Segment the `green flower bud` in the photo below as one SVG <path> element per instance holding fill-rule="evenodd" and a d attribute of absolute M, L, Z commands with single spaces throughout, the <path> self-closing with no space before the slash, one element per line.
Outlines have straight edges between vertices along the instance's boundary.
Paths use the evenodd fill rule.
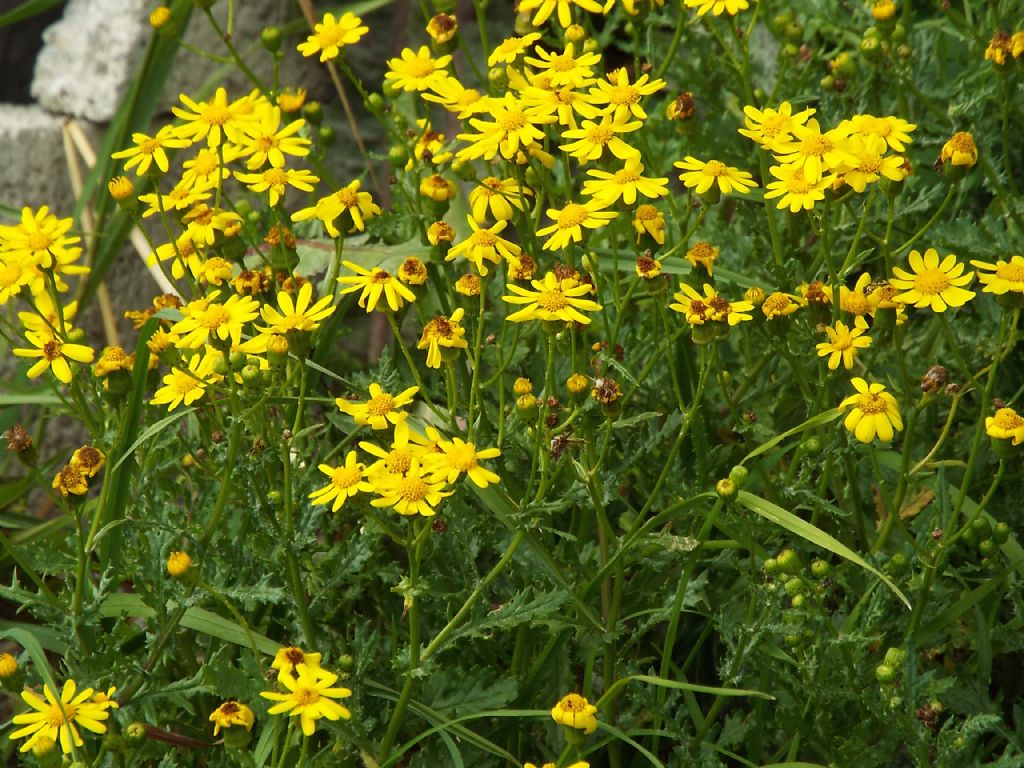
<path fill-rule="evenodd" d="M 780 570 L 778 562 L 775 558 L 767 558 L 762 566 L 765 573 L 770 576 L 778 574 Z"/>
<path fill-rule="evenodd" d="M 324 147 L 329 147 L 333 145 L 335 140 L 335 131 L 331 126 L 323 125 L 318 128 L 317 133 L 317 142 Z"/>
<path fill-rule="evenodd" d="M 302 115 L 312 126 L 319 126 L 322 120 L 323 112 L 321 104 L 316 101 L 309 101 L 302 107 Z"/>
<path fill-rule="evenodd" d="M 895 669 L 900 669 L 903 665 L 907 654 L 905 649 L 893 647 L 889 647 L 885 654 L 883 663 Z"/>
<path fill-rule="evenodd" d="M 806 583 L 801 578 L 795 577 L 787 581 L 784 586 L 785 593 L 792 597 L 802 594 L 806 591 L 807 587 Z"/>
<path fill-rule="evenodd" d="M 263 47 L 268 51 L 273 53 L 279 50 L 281 45 L 283 35 L 279 27 L 270 26 L 263 29 L 261 33 L 260 40 Z"/>
<path fill-rule="evenodd" d="M 715 487 L 717 495 L 724 501 L 732 501 L 736 497 L 738 490 L 736 483 L 728 478 L 723 478 L 717 482 Z"/>
<path fill-rule="evenodd" d="M 1010 526 L 1004 522 L 997 522 L 993 529 L 992 538 L 996 543 L 1001 544 L 1009 540 L 1010 532 Z"/>
<path fill-rule="evenodd" d="M 986 557 L 993 557 L 998 551 L 998 546 L 995 541 L 989 538 L 981 540 L 978 544 L 978 549 L 979 553 Z"/>
<path fill-rule="evenodd" d="M 806 597 L 802 594 L 798 594 L 791 597 L 791 604 L 792 608 L 796 609 L 800 609 L 804 607 L 806 601 Z M 794 580 L 790 582 L 791 584 L 797 580 Z"/>
<path fill-rule="evenodd" d="M 989 522 L 984 517 L 979 517 L 972 522 L 971 527 L 979 540 L 987 538 L 992 534 L 992 528 Z"/>
<path fill-rule="evenodd" d="M 788 646 L 794 648 L 798 647 L 803 644 L 804 640 L 803 636 L 799 634 L 789 634 L 784 637 L 784 643 Z"/>
<path fill-rule="evenodd" d="M 748 480 L 749 472 L 745 466 L 741 465 L 736 465 L 729 471 L 729 479 L 739 488 L 745 487 L 744 486 Z"/>
<path fill-rule="evenodd" d="M 887 664 L 879 664 L 875 670 L 875 676 L 877 681 L 882 684 L 892 683 L 897 677 L 897 671 Z"/>
<path fill-rule="evenodd" d="M 828 562 L 819 559 L 811 563 L 811 572 L 814 577 L 818 579 L 823 579 L 829 574 L 831 567 Z"/>
<path fill-rule="evenodd" d="M 891 558 L 888 564 L 888 569 L 891 573 L 896 575 L 904 573 L 910 565 L 905 555 L 901 553 L 896 553 Z"/>
<path fill-rule="evenodd" d="M 783 34 L 786 40 L 790 43 L 798 43 L 803 40 L 804 32 L 803 26 L 798 21 L 793 21 L 784 28 Z"/>
<path fill-rule="evenodd" d="M 799 556 L 794 550 L 788 548 L 780 552 L 777 558 L 780 568 L 782 571 L 791 575 L 795 575 L 802 571 L 803 565 Z"/>

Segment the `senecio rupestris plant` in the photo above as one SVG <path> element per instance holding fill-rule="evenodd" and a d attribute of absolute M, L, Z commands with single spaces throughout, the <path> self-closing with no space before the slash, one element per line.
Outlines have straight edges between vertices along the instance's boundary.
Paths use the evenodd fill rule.
<path fill-rule="evenodd" d="M 1024 287 L 1022 32 L 1016 3 L 788 2 L 769 0 L 569 0 L 368 2 L 317 11 L 301 0 L 294 24 L 242 41 L 208 1 L 194 4 L 223 40 L 226 61 L 252 82 L 247 93 L 218 84 L 178 99 L 167 118 L 150 123 L 143 109 L 178 47 L 194 5 L 180 0 L 148 11 L 155 43 L 91 178 L 110 183 L 71 212 L 25 206 L 0 224 L 0 321 L 10 353 L 4 419 L 2 684 L 9 714 L 3 744 L 10 765 L 321 767 L 945 766 L 1024 765 L 1024 550 L 1020 546 L 1024 368 L 1017 346 Z M 144 309 L 101 288 L 116 238 L 132 230 L 157 289 Z M 356 71 L 348 50 L 393 40 L 395 19 L 409 22 L 409 45 L 387 59 L 383 76 Z M 301 56 L 326 69 L 338 99 L 311 100 L 309 83 L 281 83 L 282 60 Z M 93 298 L 107 321 L 104 341 L 82 321 Z M 120 307 L 136 332 L 120 342 L 112 307 Z"/>

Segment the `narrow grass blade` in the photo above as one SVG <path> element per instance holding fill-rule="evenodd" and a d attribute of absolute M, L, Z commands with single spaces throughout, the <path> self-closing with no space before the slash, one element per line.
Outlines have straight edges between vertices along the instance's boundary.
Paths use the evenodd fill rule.
<path fill-rule="evenodd" d="M 28 19 L 45 12 L 53 8 L 64 4 L 64 0 L 26 0 L 26 1 L 0 16 L 0 28 L 8 26 Z"/>

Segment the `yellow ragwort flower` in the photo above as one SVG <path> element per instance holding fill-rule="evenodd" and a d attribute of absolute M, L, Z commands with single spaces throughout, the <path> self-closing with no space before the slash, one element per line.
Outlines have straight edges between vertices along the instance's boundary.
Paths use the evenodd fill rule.
<path fill-rule="evenodd" d="M 365 402 L 354 402 L 339 397 L 335 401 L 340 410 L 353 418 L 357 425 L 368 425 L 374 430 L 386 429 L 391 424 L 396 425 L 405 420 L 408 414 L 401 409 L 412 402 L 419 390 L 417 386 L 410 387 L 393 396 L 385 392 L 378 383 L 374 382 L 369 386 L 369 399 Z"/>
<path fill-rule="evenodd" d="M 1013 409 L 1006 406 L 997 410 L 993 416 L 985 417 L 986 432 L 992 439 L 1011 440 L 1013 445 L 1020 445 L 1024 440 L 1024 419 Z"/>
<path fill-rule="evenodd" d="M 600 311 L 603 307 L 596 302 L 582 297 L 593 294 L 593 287 L 587 283 L 580 283 L 574 278 L 560 278 L 553 272 L 547 272 L 542 280 L 532 280 L 533 291 L 511 283 L 507 284 L 507 289 L 516 295 L 502 297 L 504 301 L 513 304 L 527 305 L 506 317 L 508 322 L 523 322 L 531 320 L 576 322 L 588 325 L 592 319 L 582 313 Z"/>
<path fill-rule="evenodd" d="M 415 302 L 416 296 L 409 289 L 387 271 L 379 267 L 370 270 L 346 260 L 342 264 L 357 274 L 355 275 L 338 277 L 337 281 L 346 287 L 340 293 L 345 294 L 357 291 L 361 291 L 357 304 L 368 313 L 374 311 L 383 296 L 388 306 L 381 311 L 397 311 L 407 302 Z"/>
<path fill-rule="evenodd" d="M 858 377 L 850 381 L 857 393 L 844 399 L 839 406 L 840 411 L 852 407 L 844 420 L 844 426 L 862 443 L 869 443 L 877 437 L 884 442 L 889 442 L 894 438 L 894 431 L 902 431 L 903 425 L 897 402 L 893 395 L 885 391 L 885 385 L 878 383 L 869 384 L 863 379 Z"/>
<path fill-rule="evenodd" d="M 329 483 L 309 494 L 309 498 L 314 505 L 331 504 L 331 512 L 338 512 L 347 500 L 360 492 L 372 492 L 373 487 L 365 478 L 366 466 L 359 461 L 355 451 L 349 451 L 343 464 L 337 467 L 332 467 L 327 464 L 318 464 L 318 469 L 330 479 Z"/>
<path fill-rule="evenodd" d="M 254 714 L 248 706 L 232 699 L 224 702 L 209 715 L 209 721 L 214 723 L 214 737 L 218 736 L 221 730 L 230 728 L 239 725 L 243 726 L 246 730 L 251 731 L 254 724 Z"/>
<path fill-rule="evenodd" d="M 576 729 L 583 730 L 585 734 L 593 733 L 597 728 L 597 721 L 596 717 L 597 707 L 589 703 L 585 697 L 575 693 L 570 693 L 558 701 L 551 711 L 552 718 L 558 723 Z"/>
<path fill-rule="evenodd" d="M 347 45 L 355 44 L 369 31 L 368 27 L 362 25 L 362 20 L 350 12 L 345 12 L 336 20 L 333 14 L 326 13 L 321 22 L 314 25 L 314 33 L 297 46 L 297 50 L 305 57 L 309 57 L 319 55 L 319 61 L 324 62 L 337 58 L 343 48 Z"/>
<path fill-rule="evenodd" d="M 31 711 L 13 715 L 12 724 L 24 726 L 8 735 L 10 739 L 28 738 L 18 751 L 25 753 L 45 739 L 59 743 L 64 754 L 71 754 L 74 748 L 84 747 L 84 743 L 79 732 L 79 726 L 95 734 L 104 734 L 107 729 L 103 721 L 109 718 L 109 710 L 118 705 L 109 697 L 102 701 L 93 700 L 94 690 L 89 688 L 79 691 L 74 680 L 69 679 L 65 682 L 59 698 L 47 683 L 43 685 L 43 697 L 28 688 L 20 695 Z"/>
<path fill-rule="evenodd" d="M 866 335 L 866 323 L 862 320 L 851 328 L 847 326 L 841 321 L 837 321 L 834 327 L 824 327 L 830 341 L 816 344 L 817 353 L 819 357 L 829 357 L 827 363 L 829 370 L 836 370 L 841 362 L 846 369 L 852 369 L 856 351 L 870 346 L 872 341 L 871 337 Z"/>
<path fill-rule="evenodd" d="M 351 715 L 350 711 L 335 700 L 351 696 L 351 690 L 343 687 L 332 687 L 338 681 L 338 675 L 301 663 L 296 666 L 296 675 L 282 671 L 277 679 L 287 692 L 265 691 L 259 694 L 264 698 L 278 702 L 269 708 L 268 713 L 273 715 L 286 713 L 290 716 L 299 716 L 302 733 L 307 737 L 313 735 L 318 720 L 325 718 L 329 720 L 349 719 Z"/>
<path fill-rule="evenodd" d="M 918 308 L 930 307 L 933 312 L 943 312 L 949 307 L 960 307 L 975 297 L 975 292 L 964 289 L 973 280 L 974 272 L 964 273 L 965 266 L 959 262 L 954 254 L 949 254 L 940 260 L 937 250 L 929 247 L 922 256 L 916 249 L 909 252 L 908 263 L 912 273 L 898 267 L 893 268 L 894 277 L 890 281 L 892 285 L 902 292 L 893 297 L 894 301 L 914 306 Z"/>

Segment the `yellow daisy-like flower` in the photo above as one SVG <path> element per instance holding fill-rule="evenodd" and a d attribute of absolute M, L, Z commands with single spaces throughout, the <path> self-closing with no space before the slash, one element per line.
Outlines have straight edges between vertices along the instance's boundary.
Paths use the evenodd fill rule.
<path fill-rule="evenodd" d="M 185 235 L 190 241 L 198 245 L 214 245 L 218 231 L 224 235 L 237 233 L 241 226 L 241 216 L 234 212 L 210 207 L 203 203 L 199 203 L 182 217 L 182 221 L 187 225 Z"/>
<path fill-rule="evenodd" d="M 662 264 L 660 260 L 653 258 L 645 253 L 637 257 L 635 264 L 635 271 L 638 277 L 645 280 L 652 280 L 662 274 Z"/>
<path fill-rule="evenodd" d="M 880 137 L 874 135 L 864 136 L 852 136 L 847 147 L 856 162 L 842 171 L 838 178 L 859 193 L 864 191 L 868 183 L 876 182 L 883 176 L 894 181 L 902 181 L 905 177 L 903 170 L 904 157 L 898 155 L 884 156 L 887 148 L 885 141 Z"/>
<path fill-rule="evenodd" d="M 625 159 L 624 167 L 614 172 L 609 172 L 593 169 L 587 171 L 587 175 L 594 178 L 584 181 L 582 190 L 583 194 L 592 196 L 595 200 L 606 207 L 621 199 L 627 205 L 636 204 L 638 193 L 653 200 L 668 194 L 667 186 L 668 178 L 643 177 L 644 168 L 639 155 Z"/>
<path fill-rule="evenodd" d="M 827 364 L 830 370 L 836 370 L 841 362 L 847 370 L 852 369 L 857 350 L 869 347 L 872 341 L 871 337 L 864 335 L 866 331 L 866 326 L 857 323 L 851 328 L 838 320 L 834 327 L 824 327 L 830 341 L 816 344 L 817 353 L 819 357 L 829 357 Z"/>
<path fill-rule="evenodd" d="M 312 668 L 304 664 L 299 664 L 296 668 L 297 676 L 283 671 L 278 678 L 278 682 L 283 685 L 287 692 L 265 691 L 259 694 L 264 698 L 278 702 L 269 708 L 268 713 L 273 715 L 286 713 L 290 716 L 298 716 L 303 734 L 308 737 L 315 732 L 317 721 L 324 718 L 330 720 L 349 719 L 351 715 L 350 711 L 335 700 L 351 696 L 351 690 L 343 687 L 331 687 L 338 681 L 338 675 L 318 668 Z"/>
<path fill-rule="evenodd" d="M 470 297 L 479 296 L 481 285 L 481 281 L 478 275 L 469 273 L 459 277 L 455 284 L 455 289 L 457 293 Z"/>
<path fill-rule="evenodd" d="M 597 728 L 597 721 L 596 717 L 597 707 L 589 703 L 585 697 L 575 693 L 570 693 L 558 701 L 551 711 L 552 718 L 558 723 L 576 729 L 583 730 L 585 734 L 593 733 Z"/>
<path fill-rule="evenodd" d="M 75 450 L 69 463 L 73 465 L 81 471 L 86 477 L 90 478 L 94 477 L 101 471 L 105 464 L 106 458 L 105 454 L 96 447 L 89 445 L 85 445 Z"/>
<path fill-rule="evenodd" d="M 171 332 L 182 336 L 176 346 L 180 348 L 198 349 L 208 342 L 211 335 L 222 341 L 230 340 L 233 345 L 240 344 L 244 324 L 253 320 L 259 315 L 259 304 L 250 297 L 233 294 L 223 303 L 212 302 L 207 298 L 197 299 L 186 305 L 182 310 L 185 317 L 171 328 Z"/>
<path fill-rule="evenodd" d="M 811 210 L 817 202 L 823 200 L 825 193 L 836 177 L 830 174 L 812 182 L 807 179 L 802 166 L 791 164 L 792 165 L 771 166 L 768 171 L 779 180 L 767 183 L 764 195 L 766 199 L 780 198 L 777 204 L 778 209 L 789 209 L 792 214 L 803 210 Z"/>
<path fill-rule="evenodd" d="M 978 260 L 971 260 L 970 264 L 980 270 L 978 274 L 979 281 L 984 285 L 983 291 L 997 295 L 1012 293 L 1024 293 L 1024 258 L 1020 255 L 1012 255 L 1009 262 L 1000 259 L 994 264 Z"/>
<path fill-rule="evenodd" d="M 533 32 L 520 37 L 513 36 L 505 39 L 489 54 L 487 63 L 489 68 L 502 64 L 513 64 L 517 58 L 541 37 L 540 33 Z"/>
<path fill-rule="evenodd" d="M 23 753 L 29 751 L 42 740 L 47 739 L 55 743 L 59 743 L 64 754 L 71 754 L 74 748 L 83 747 L 84 743 L 79 732 L 80 727 L 97 734 L 104 734 L 107 729 L 103 721 L 109 718 L 109 709 L 117 705 L 112 700 L 102 701 L 93 700 L 94 691 L 91 687 L 78 691 L 75 681 L 69 679 L 64 684 L 59 700 L 49 685 L 43 685 L 43 697 L 28 688 L 20 695 L 32 711 L 14 715 L 11 723 L 23 726 L 9 735 L 10 740 L 28 737 L 19 751 Z"/>
<path fill-rule="evenodd" d="M 409 428 L 407 419 L 395 424 L 391 448 L 386 450 L 375 444 L 364 440 L 359 443 L 360 448 L 378 459 L 367 468 L 367 475 L 372 481 L 382 474 L 392 474 L 403 475 L 409 472 L 414 459 L 420 459 L 426 452 L 427 438 Z"/>
<path fill-rule="evenodd" d="M 753 304 L 748 301 L 731 302 L 722 296 L 709 284 L 703 284 L 703 295 L 687 283 L 681 283 L 680 290 L 674 294 L 675 303 L 669 305 L 670 309 L 683 314 L 690 325 L 703 325 L 708 322 L 727 322 L 729 326 L 735 326 L 741 322 L 751 320 L 752 316 L 748 314 L 753 308 Z"/>
<path fill-rule="evenodd" d="M 408 48 L 403 49 L 399 57 L 390 59 L 388 63 L 388 70 L 385 74 L 385 80 L 391 82 L 394 87 L 406 91 L 425 91 L 446 75 L 445 69 L 452 59 L 451 55 L 443 55 L 434 60 L 428 47 L 424 45 L 415 52 Z"/>
<path fill-rule="evenodd" d="M 548 209 L 546 214 L 554 223 L 538 230 L 536 234 L 541 237 L 551 235 L 542 246 L 544 250 L 560 250 L 568 247 L 570 242 L 581 242 L 583 238 L 583 229 L 599 229 L 617 216 L 617 212 L 605 210 L 607 206 L 602 202 L 593 198 L 582 204 L 571 202 L 566 204 L 562 209 Z"/>
<path fill-rule="evenodd" d="M 216 90 L 213 99 L 207 102 L 196 102 L 183 93 L 178 96 L 187 109 L 172 106 L 172 112 L 186 123 L 173 129 L 176 135 L 195 142 L 205 138 L 209 147 L 214 148 L 229 139 L 227 131 L 236 127 L 239 121 L 247 117 L 251 110 L 251 102 L 247 97 L 229 103 L 225 87 L 221 87 Z"/>
<path fill-rule="evenodd" d="M 269 205 L 276 206 L 283 197 L 288 186 L 307 192 L 312 191 L 319 178 L 306 169 L 288 169 L 277 167 L 272 167 L 258 173 L 249 173 L 235 172 L 235 177 L 255 193 L 269 192 Z"/>
<path fill-rule="evenodd" d="M 601 62 L 601 55 L 594 51 L 582 51 L 577 57 L 574 43 L 569 42 L 561 53 L 546 50 L 543 46 L 536 46 L 534 50 L 536 55 L 525 57 L 525 63 L 534 68 L 536 81 L 545 76 L 550 88 L 555 89 L 567 86 L 578 88 L 590 82 L 593 72 L 593 68 Z"/>
<path fill-rule="evenodd" d="M 593 294 L 593 287 L 587 283 L 580 283 L 574 278 L 560 278 L 553 272 L 547 272 L 542 280 L 531 281 L 534 291 L 509 283 L 506 288 L 516 295 L 503 297 L 504 302 L 527 305 L 506 317 L 509 322 L 524 322 L 530 320 L 577 322 L 588 325 L 591 320 L 583 311 L 592 312 L 602 310 L 601 304 L 582 297 Z"/>
<path fill-rule="evenodd" d="M 961 307 L 977 294 L 964 288 L 973 280 L 974 272 L 963 274 L 965 267 L 952 253 L 940 260 L 935 248 L 928 248 L 923 256 L 916 249 L 909 252 L 908 263 L 912 273 L 898 267 L 893 268 L 894 277 L 889 282 L 903 293 L 894 296 L 893 300 L 919 308 L 930 307 L 933 312 L 943 312 L 949 307 Z"/>
<path fill-rule="evenodd" d="M 220 378 L 212 374 L 213 356 L 194 354 L 190 359 L 187 371 L 175 366 L 171 372 L 163 377 L 164 386 L 158 389 L 149 403 L 155 405 L 168 405 L 168 411 L 172 411 L 183 403 L 187 407 L 204 395 L 206 387 Z"/>
<path fill-rule="evenodd" d="M 757 186 L 750 173 L 728 166 L 718 160 L 702 161 L 692 156 L 687 156 L 684 160 L 675 162 L 674 166 L 684 171 L 679 177 L 686 187 L 695 190 L 697 194 L 704 194 L 717 185 L 719 191 L 724 194 L 735 192 L 739 194 L 746 194 Z"/>
<path fill-rule="evenodd" d="M 124 167 L 127 171 L 134 167 L 138 176 L 145 175 L 154 163 L 161 172 L 166 173 L 169 169 L 169 162 L 165 148 L 182 148 L 190 145 L 190 140 L 177 136 L 173 127 L 164 125 L 152 137 L 140 132 L 132 134 L 132 141 L 137 146 L 116 152 L 110 156 L 114 159 L 128 159 Z"/>
<path fill-rule="evenodd" d="M 61 265 L 72 262 L 81 255 L 81 248 L 74 245 L 80 241 L 80 237 L 68 237 L 67 232 L 71 229 L 73 222 L 71 218 L 59 219 L 51 213 L 46 205 L 35 211 L 28 207 L 22 207 L 20 222 L 15 225 L 0 225 L 0 252 L 4 252 L 4 261 L 8 263 L 17 261 L 24 268 L 40 267 L 46 269 L 54 266 L 54 260 Z"/>
<path fill-rule="evenodd" d="M 401 281 L 407 284 L 416 286 L 425 284 L 428 278 L 428 272 L 426 264 L 420 259 L 416 257 L 410 256 L 404 260 L 398 271 L 398 276 Z"/>
<path fill-rule="evenodd" d="M 844 126 L 824 132 L 820 130 L 817 120 L 812 118 L 804 125 L 793 125 L 792 130 L 792 137 L 789 141 L 776 145 L 774 158 L 781 163 L 801 169 L 804 177 L 810 182 L 816 182 L 831 171 L 857 165 L 856 159 L 848 150 L 850 126 Z"/>
<path fill-rule="evenodd" d="M 502 179 L 490 176 L 483 179 L 468 195 L 473 218 L 477 223 L 482 224 L 486 221 L 488 210 L 497 221 L 508 221 L 514 217 L 514 209 L 523 211 L 525 198 L 533 195 L 532 190 L 516 182 L 513 178 Z"/>
<path fill-rule="evenodd" d="M 346 186 L 327 196 L 318 200 L 315 205 L 295 212 L 291 217 L 292 221 L 301 221 L 316 218 L 322 222 L 328 234 L 335 239 L 342 234 L 335 225 L 335 221 L 344 214 L 348 214 L 349 221 L 342 225 L 349 232 L 365 230 L 365 220 L 381 214 L 381 208 L 373 202 L 371 193 L 360 190 L 361 180 L 354 180 Z"/>
<path fill-rule="evenodd" d="M 464 441 L 460 438 L 455 437 L 450 440 L 441 440 L 438 444 L 441 453 L 430 453 L 425 457 L 424 462 L 432 474 L 433 479 L 442 479 L 449 483 L 454 483 L 461 474 L 465 474 L 478 487 L 485 488 L 490 484 L 500 482 L 499 475 L 479 465 L 478 461 L 495 458 L 501 455 L 500 449 L 496 448 L 477 449 L 473 443 Z"/>
<path fill-rule="evenodd" d="M 425 323 L 417 348 L 427 350 L 427 367 L 437 369 L 445 359 L 453 359 L 458 354 L 456 350 L 469 348 L 465 336 L 465 330 L 460 324 L 464 314 L 464 308 L 458 308 L 449 316 L 440 315 Z"/>
<path fill-rule="evenodd" d="M 277 649 L 271 668 L 277 670 L 279 674 L 288 674 L 295 675 L 300 664 L 304 665 L 311 670 L 320 670 L 322 654 L 318 653 L 308 653 L 296 646 L 285 646 Z"/>
<path fill-rule="evenodd" d="M 344 46 L 355 44 L 369 31 L 368 27 L 362 25 L 362 20 L 350 12 L 345 12 L 336 21 L 333 14 L 326 13 L 321 22 L 314 25 L 314 32 L 302 43 L 297 46 L 297 50 L 305 57 L 310 57 L 319 54 L 319 61 L 324 62 L 337 58 Z"/>
<path fill-rule="evenodd" d="M 345 294 L 357 291 L 361 291 L 357 304 L 369 313 L 375 309 L 383 296 L 387 304 L 387 309 L 397 312 L 407 302 L 414 302 L 416 298 L 412 291 L 384 269 L 378 267 L 371 270 L 346 260 L 342 264 L 358 274 L 336 278 L 338 282 L 347 286 L 340 293 Z"/>
<path fill-rule="evenodd" d="M 763 300 L 760 305 L 762 312 L 766 319 L 771 320 L 780 317 L 787 317 L 795 312 L 799 309 L 803 302 L 802 298 L 781 292 L 774 292 L 767 295 Z"/>
<path fill-rule="evenodd" d="M 330 479 L 329 483 L 325 486 L 316 490 L 308 495 L 313 505 L 330 504 L 332 512 L 338 512 L 347 500 L 360 492 L 369 492 L 373 490 L 373 486 L 364 479 L 366 469 L 365 465 L 359 462 L 355 451 L 349 451 L 343 465 L 335 467 L 325 464 L 318 465 L 318 469 Z"/>
<path fill-rule="evenodd" d="M 1013 409 L 1006 406 L 997 410 L 993 416 L 985 417 L 986 432 L 992 439 L 1010 439 L 1015 446 L 1024 442 L 1024 419 Z"/>
<path fill-rule="evenodd" d="M 480 133 L 459 133 L 457 138 L 469 142 L 469 146 L 459 150 L 457 157 L 468 160 L 480 158 L 491 160 L 500 152 L 501 156 L 509 160 L 514 159 L 519 151 L 539 144 L 543 141 L 544 133 L 538 126 L 555 121 L 555 115 L 545 115 L 540 107 L 527 105 L 507 91 L 502 99 L 494 99 L 487 110 L 493 121 L 472 117 L 468 123 Z"/>
<path fill-rule="evenodd" d="M 714 264 L 720 254 L 720 249 L 705 241 L 699 241 L 690 248 L 685 255 L 688 262 L 695 268 L 699 265 L 706 271 L 709 277 L 713 276 L 713 272 Z"/>
<path fill-rule="evenodd" d="M 54 477 L 51 486 L 55 490 L 59 491 L 61 495 L 65 497 L 69 495 L 78 496 L 85 495 L 88 491 L 88 484 L 85 475 L 80 468 L 72 464 L 67 464 L 60 469 Z"/>
<path fill-rule="evenodd" d="M 629 114 L 638 119 L 645 120 L 647 116 L 640 103 L 644 97 L 653 94 L 665 87 L 665 81 L 659 79 L 648 82 L 649 74 L 643 74 L 633 83 L 629 83 L 629 74 L 625 68 L 620 68 L 597 80 L 590 90 L 590 104 L 607 105 L 606 109 L 613 110 L 616 116 L 625 116 Z"/>
<path fill-rule="evenodd" d="M 663 213 L 649 203 L 638 206 L 634 214 L 633 225 L 637 235 L 638 245 L 646 233 L 658 244 L 662 246 L 665 242 L 665 233 L 666 221 Z"/>
<path fill-rule="evenodd" d="M 788 102 L 782 102 L 777 110 L 769 107 L 761 110 L 749 105 L 744 107 L 745 121 L 745 128 L 738 129 L 739 133 L 757 142 L 765 149 L 773 150 L 789 141 L 795 127 L 804 125 L 816 111 L 812 108 L 808 108 L 794 115 L 792 105 Z"/>
<path fill-rule="evenodd" d="M 244 727 L 247 731 L 251 731 L 254 724 L 254 714 L 249 707 L 235 700 L 229 700 L 224 702 L 209 715 L 209 721 L 214 723 L 214 737 L 218 736 L 221 730 L 240 725 Z"/>
<path fill-rule="evenodd" d="M 910 134 L 917 126 L 901 118 L 892 116 L 878 117 L 866 114 L 853 116 L 848 122 L 849 126 L 855 134 L 867 137 L 876 136 L 884 140 L 889 147 L 897 152 L 904 152 L 907 144 L 912 142 Z M 840 126 L 845 128 L 846 121 Z"/>
<path fill-rule="evenodd" d="M 331 296 L 326 296 L 311 305 L 312 291 L 312 283 L 306 282 L 300 288 L 295 299 L 287 291 L 280 291 L 277 298 L 280 311 L 268 305 L 261 306 L 260 315 L 269 327 L 260 331 L 285 334 L 289 331 L 312 331 L 319 327 L 320 323 L 334 312 L 336 308 L 331 305 Z"/>
<path fill-rule="evenodd" d="M 436 515 L 436 508 L 444 498 L 452 495 L 453 491 L 445 489 L 445 483 L 429 476 L 416 457 L 411 459 L 409 469 L 404 473 L 380 473 L 373 477 L 374 490 L 380 497 L 370 502 L 374 507 L 390 507 L 400 514 L 405 516 L 420 515 L 428 517 Z"/>
<path fill-rule="evenodd" d="M 276 168 L 283 168 L 286 161 L 285 155 L 303 157 L 309 155 L 311 140 L 296 135 L 305 125 L 305 119 L 293 120 L 281 129 L 282 110 L 275 106 L 268 106 L 260 111 L 257 118 L 243 125 L 235 138 L 239 158 L 247 157 L 246 166 L 249 170 L 259 169 L 267 163 Z"/>
<path fill-rule="evenodd" d="M 367 425 L 376 430 L 389 428 L 389 423 L 396 425 L 405 420 L 408 414 L 400 409 L 411 403 L 419 390 L 417 386 L 410 387 L 394 396 L 384 392 L 380 385 L 375 382 L 369 386 L 369 399 L 361 404 L 338 397 L 335 402 L 341 411 L 353 417 L 357 425 Z"/>
<path fill-rule="evenodd" d="M 453 246 L 445 256 L 445 261 L 451 261 L 461 255 L 473 264 L 481 275 L 487 275 L 489 270 L 484 262 L 488 261 L 494 264 L 500 263 L 501 259 L 514 260 L 521 252 L 520 246 L 502 238 L 499 234 L 507 227 L 507 221 L 498 221 L 489 228 L 479 226 L 472 216 L 467 216 L 467 220 L 473 231 L 471 235 Z"/>
<path fill-rule="evenodd" d="M 618 134 L 636 131 L 643 125 L 639 120 L 629 121 L 628 116 L 615 116 L 606 112 L 599 123 L 589 120 L 582 120 L 580 128 L 567 130 L 562 133 L 562 139 L 571 140 L 559 147 L 583 163 L 602 159 L 606 149 L 622 161 L 639 156 L 638 150 L 626 143 Z"/>
<path fill-rule="evenodd" d="M 971 132 L 956 132 L 943 146 L 939 157 L 942 163 L 950 162 L 952 166 L 972 167 L 976 164 L 978 157 L 978 151 Z"/>
<path fill-rule="evenodd" d="M 72 371 L 69 361 L 85 364 L 92 363 L 95 354 L 93 349 L 85 345 L 64 342 L 50 332 L 29 332 L 25 334 L 27 341 L 33 346 L 28 348 L 14 348 L 12 351 L 15 356 L 26 358 L 38 358 L 37 362 L 31 366 L 27 372 L 27 377 L 31 379 L 39 377 L 47 370 L 51 370 L 56 379 L 65 384 L 70 384 L 72 380 Z"/>
<path fill-rule="evenodd" d="M 889 442 L 894 438 L 894 431 L 902 431 L 903 425 L 897 402 L 891 393 L 886 392 L 884 384 L 876 383 L 868 384 L 863 378 L 854 378 L 851 382 L 857 393 L 846 398 L 839 405 L 840 411 L 853 407 L 844 420 L 844 426 L 862 443 L 869 443 L 876 438 L 884 442 Z"/>
<path fill-rule="evenodd" d="M 457 79 L 448 75 L 432 83 L 428 91 L 422 92 L 421 96 L 424 100 L 440 104 L 445 109 L 453 113 L 460 119 L 466 119 L 475 114 L 486 111 L 491 103 L 489 98 L 476 89 L 466 87 Z"/>

